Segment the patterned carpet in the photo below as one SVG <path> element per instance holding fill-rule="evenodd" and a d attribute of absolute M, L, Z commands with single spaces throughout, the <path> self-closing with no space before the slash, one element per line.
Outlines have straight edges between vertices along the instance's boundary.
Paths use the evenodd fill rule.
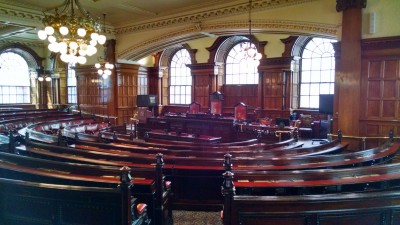
<path fill-rule="evenodd" d="M 222 225 L 219 214 L 219 212 L 214 212 L 194 211 L 188 211 L 174 210 L 173 213 L 173 217 L 174 225 Z"/>

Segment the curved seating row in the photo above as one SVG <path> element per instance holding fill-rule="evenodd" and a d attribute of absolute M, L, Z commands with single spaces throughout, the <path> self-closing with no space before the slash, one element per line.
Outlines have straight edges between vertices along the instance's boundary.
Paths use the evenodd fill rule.
<path fill-rule="evenodd" d="M 236 195 L 235 188 L 232 178 L 233 174 L 228 171 L 224 174 L 225 178 L 222 187 L 222 194 L 224 198 L 223 210 L 221 214 L 223 223 L 225 225 L 254 224 L 254 225 L 271 224 L 287 225 L 300 224 L 316 225 L 323 224 L 341 224 L 364 225 L 373 225 L 380 224 L 395 225 L 400 224 L 400 191 L 396 189 L 384 191 L 350 192 L 332 194 L 316 195 L 269 196 Z M 382 180 L 386 179 L 384 174 L 381 175 Z"/>
<path fill-rule="evenodd" d="M 40 182 L 50 184 L 66 185 L 71 185 L 108 188 L 117 187 L 119 183 L 119 175 L 121 172 L 120 166 L 113 166 L 93 165 L 74 163 L 69 163 L 30 157 L 0 152 L 0 177 L 11 179 L 19 179 L 32 182 Z M 153 224 L 166 224 L 172 214 L 170 204 L 170 182 L 166 182 L 162 172 L 163 162 L 162 155 L 156 155 L 155 165 L 151 168 L 130 168 L 129 171 L 133 178 L 130 184 L 130 191 L 135 197 L 140 202 L 146 203 L 149 217 L 153 219 Z M 121 166 L 126 169 L 129 167 Z"/>

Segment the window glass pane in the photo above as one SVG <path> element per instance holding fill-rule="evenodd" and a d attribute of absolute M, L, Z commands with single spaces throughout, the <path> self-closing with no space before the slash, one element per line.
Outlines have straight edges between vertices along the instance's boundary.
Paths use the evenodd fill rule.
<path fill-rule="evenodd" d="M 6 51 L 0 54 L 0 95 L 1 103 L 7 104 L 10 103 L 30 103 L 30 76 L 29 67 L 27 62 L 21 55 L 11 51 Z M 26 93 L 24 93 L 24 88 L 28 89 Z"/>
<path fill-rule="evenodd" d="M 300 95 L 305 96 L 310 94 L 310 84 L 304 84 L 302 85 L 301 86 L 301 91 Z"/>
<path fill-rule="evenodd" d="M 244 50 L 243 51 L 244 46 L 248 46 L 250 42 L 243 42 L 235 45 L 229 52 L 225 62 L 225 84 L 258 84 L 258 65 L 254 63 L 254 60 L 246 56 Z M 250 45 L 254 48 L 257 47 L 253 44 Z"/>
<path fill-rule="evenodd" d="M 320 87 L 321 89 L 320 94 L 329 94 L 330 90 L 330 88 L 331 84 L 329 83 L 321 83 Z"/>
<path fill-rule="evenodd" d="M 301 75 L 301 79 L 303 83 L 306 83 L 311 82 L 311 76 L 310 71 L 304 71 Z"/>
<path fill-rule="evenodd" d="M 303 108 L 309 108 L 309 96 L 300 96 L 300 107 Z"/>
<path fill-rule="evenodd" d="M 331 44 L 337 41 L 333 40 L 320 38 L 313 38 L 307 43 L 302 52 L 301 66 L 300 99 L 300 108 L 319 108 L 319 94 L 323 94 L 327 93 L 334 94 L 335 68 L 334 48 Z"/>
<path fill-rule="evenodd" d="M 169 101 L 172 104 L 190 104 L 190 100 L 188 103 L 186 95 L 189 95 L 189 98 L 191 98 L 190 92 L 187 93 L 187 87 L 190 91 L 192 83 L 191 71 L 186 65 L 191 63 L 189 52 L 185 49 L 180 49 L 182 50 L 177 51 L 172 58 L 170 65 L 170 73 L 169 80 L 170 84 Z"/>
<path fill-rule="evenodd" d="M 310 103 L 309 108 L 318 108 L 319 106 L 319 96 L 310 96 Z"/>
<path fill-rule="evenodd" d="M 77 94 L 76 87 L 76 81 L 77 82 L 75 74 L 75 64 L 73 63 L 69 63 L 68 66 L 67 75 L 67 79 L 68 103 L 77 103 L 77 99 L 76 92 Z"/>
<path fill-rule="evenodd" d="M 312 83 L 310 86 L 310 95 L 319 95 L 320 92 L 319 87 L 319 83 Z"/>

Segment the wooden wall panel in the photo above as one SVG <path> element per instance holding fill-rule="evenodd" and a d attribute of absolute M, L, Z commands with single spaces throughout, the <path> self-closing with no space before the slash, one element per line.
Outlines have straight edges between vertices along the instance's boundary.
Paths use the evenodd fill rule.
<path fill-rule="evenodd" d="M 385 38 L 367 39 L 362 41 L 362 59 L 361 95 L 360 108 L 362 113 L 360 115 L 360 129 L 359 136 L 372 137 L 388 136 L 391 129 L 394 131 L 395 136 L 399 136 L 400 132 L 400 69 L 400 37 Z M 383 140 L 375 141 L 375 144 L 379 144 Z M 368 143 L 373 142 L 370 139 Z"/>
<path fill-rule="evenodd" d="M 116 107 L 117 124 L 120 125 L 124 123 L 128 123 L 133 116 L 134 116 L 134 112 L 136 108 L 136 101 L 138 85 L 138 81 L 139 65 L 128 65 L 118 64 L 116 70 L 117 82 L 115 86 L 116 90 L 115 90 L 117 102 Z"/>
<path fill-rule="evenodd" d="M 234 107 L 237 103 L 242 102 L 252 108 L 254 108 L 259 107 L 257 103 L 257 95 L 258 97 L 257 91 L 258 85 L 226 85 L 223 87 L 224 101 L 223 106 L 229 108 Z"/>
<path fill-rule="evenodd" d="M 269 73 L 264 80 L 263 91 L 264 95 L 263 96 L 263 101 L 264 109 L 272 109 L 281 110 L 283 109 L 284 91 L 284 84 L 283 80 L 282 73 Z"/>

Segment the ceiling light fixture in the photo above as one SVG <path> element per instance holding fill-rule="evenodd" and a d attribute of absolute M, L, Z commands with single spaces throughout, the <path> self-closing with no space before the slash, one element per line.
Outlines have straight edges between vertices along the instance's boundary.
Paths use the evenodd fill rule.
<path fill-rule="evenodd" d="M 249 60 L 253 60 L 249 62 L 255 63 L 258 66 L 260 62 L 259 61 L 262 57 L 261 53 L 258 52 L 256 46 L 251 41 L 252 32 L 251 29 L 251 22 L 252 24 L 251 18 L 252 0 L 249 0 L 249 38 L 248 36 L 249 41 L 244 42 L 241 44 L 241 48 L 244 54 L 244 58 Z"/>
<path fill-rule="evenodd" d="M 59 14 L 58 8 L 55 8 L 55 15 L 45 15 L 42 21 L 45 27 L 44 29 L 38 31 L 38 37 L 42 40 L 48 40 L 49 42 L 48 49 L 53 52 L 57 53 L 61 53 L 60 59 L 67 63 L 74 63 L 85 64 L 87 60 L 85 56 L 92 56 L 97 52 L 96 43 L 104 44 L 106 40 L 105 36 L 99 33 L 101 30 L 101 24 L 96 20 L 92 18 L 88 12 L 84 9 L 82 7 L 78 0 L 65 0 L 62 5 L 62 9 Z M 76 8 L 80 15 L 75 14 Z"/>
<path fill-rule="evenodd" d="M 98 70 L 97 73 L 103 77 L 103 79 L 107 79 L 112 73 L 112 71 L 114 67 L 114 65 L 108 62 L 104 62 L 104 59 L 107 59 L 107 55 L 105 50 L 104 53 L 104 58 L 100 57 L 98 59 L 99 62 L 95 64 L 95 66 Z M 103 14 L 103 29 L 105 29 L 105 20 L 106 14 Z"/>
<path fill-rule="evenodd" d="M 98 74 L 102 76 L 105 80 L 106 79 L 112 74 L 112 70 L 114 67 L 114 65 L 107 62 L 103 63 L 96 63 L 95 66 L 98 70 Z"/>

